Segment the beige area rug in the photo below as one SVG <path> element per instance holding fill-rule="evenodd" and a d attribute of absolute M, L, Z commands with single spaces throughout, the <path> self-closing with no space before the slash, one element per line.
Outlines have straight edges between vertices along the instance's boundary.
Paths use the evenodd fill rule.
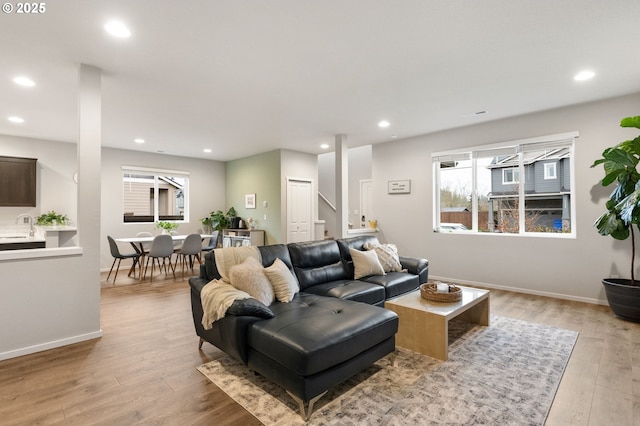
<path fill-rule="evenodd" d="M 395 364 L 391 365 L 389 356 L 331 390 L 316 403 L 309 425 L 387 425 L 466 424 L 535 425 L 544 424 L 565 368 L 578 336 L 576 332 L 492 315 L 490 327 L 475 326 L 457 321 L 450 321 L 450 351 L 448 361 L 443 362 L 403 349 L 398 349 Z M 230 357 L 226 356 L 198 367 L 205 376 L 266 425 L 304 425 L 297 406 L 283 389 L 253 372 Z"/>

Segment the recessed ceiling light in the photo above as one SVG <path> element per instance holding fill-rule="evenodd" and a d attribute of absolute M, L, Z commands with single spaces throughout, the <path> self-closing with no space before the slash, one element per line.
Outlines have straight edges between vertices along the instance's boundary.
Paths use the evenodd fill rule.
<path fill-rule="evenodd" d="M 138 144 L 142 144 L 145 143 L 145 140 L 140 138 L 136 138 L 135 140 L 134 138 L 134 142 Z"/>
<path fill-rule="evenodd" d="M 379 122 L 378 125 L 381 128 L 386 128 L 390 126 L 390 123 L 388 122 L 389 121 L 383 120 Z"/>
<path fill-rule="evenodd" d="M 206 148 L 202 151 L 204 151 L 204 153 L 211 153 L 212 151 L 212 149 Z"/>
<path fill-rule="evenodd" d="M 595 73 L 592 71 L 588 70 L 584 70 L 575 75 L 574 78 L 575 81 L 585 81 L 590 79 L 594 77 Z"/>
<path fill-rule="evenodd" d="M 323 149 L 327 149 L 329 148 L 329 144 L 325 143 L 324 143 L 320 145 L 320 148 Z"/>
<path fill-rule="evenodd" d="M 29 87 L 35 86 L 35 82 L 29 78 L 24 76 L 18 76 L 14 78 L 13 79 L 14 83 L 15 83 L 22 86 Z"/>
<path fill-rule="evenodd" d="M 17 123 L 23 123 L 25 120 L 23 118 L 15 116 L 11 116 L 7 118 L 10 122 Z"/>
<path fill-rule="evenodd" d="M 393 139 L 397 139 L 398 136 L 394 134 L 395 135 L 391 135 L 392 140 Z"/>
<path fill-rule="evenodd" d="M 131 33 L 129 29 L 120 21 L 112 21 L 104 25 L 105 30 L 110 34 L 116 37 L 121 38 L 126 38 L 130 37 Z"/>

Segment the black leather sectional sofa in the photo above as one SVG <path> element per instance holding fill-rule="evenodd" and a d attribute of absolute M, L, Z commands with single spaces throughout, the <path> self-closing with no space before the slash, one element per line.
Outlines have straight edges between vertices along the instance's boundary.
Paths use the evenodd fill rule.
<path fill-rule="evenodd" d="M 397 314 L 383 308 L 385 300 L 416 289 L 428 279 L 428 260 L 399 256 L 404 272 L 389 272 L 385 275 L 368 276 L 354 281 L 354 268 L 349 249 L 364 250 L 364 243 L 379 243 L 373 235 L 354 238 L 263 246 L 259 247 L 263 266 L 268 267 L 279 257 L 298 279 L 300 291 L 290 303 L 275 302 L 266 309 L 253 299 L 234 302 L 225 317 L 215 322 L 210 330 L 205 330 L 201 323 L 203 312 L 200 296 L 201 289 L 211 280 L 220 278 L 213 253 L 206 254 L 199 276 L 190 278 L 192 310 L 196 332 L 202 341 L 209 342 L 255 371 L 283 387 L 299 404 L 302 417 L 306 419 L 311 415 L 314 402 L 329 389 L 369 366 L 382 357 L 395 351 L 395 336 L 398 326 Z"/>

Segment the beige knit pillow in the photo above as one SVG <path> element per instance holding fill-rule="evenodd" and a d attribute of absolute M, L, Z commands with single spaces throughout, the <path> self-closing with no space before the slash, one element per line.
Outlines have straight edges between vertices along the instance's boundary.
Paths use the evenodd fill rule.
<path fill-rule="evenodd" d="M 367 250 L 373 250 L 376 254 L 385 272 L 401 272 L 404 271 L 400 262 L 397 247 L 395 244 L 378 244 L 366 242 L 363 247 Z"/>
<path fill-rule="evenodd" d="M 277 258 L 272 265 L 264 269 L 265 274 L 273 287 L 276 299 L 283 303 L 287 303 L 291 301 L 295 294 L 299 292 L 299 285 L 295 277 L 286 265 L 281 259 Z"/>
<path fill-rule="evenodd" d="M 354 279 L 358 279 L 364 277 L 374 275 L 385 275 L 385 271 L 380 263 L 376 254 L 374 251 L 362 251 L 350 248 L 349 250 L 353 261 L 354 269 Z"/>
<path fill-rule="evenodd" d="M 252 297 L 267 306 L 271 305 L 275 299 L 274 290 L 270 281 L 265 274 L 263 266 L 257 259 L 250 257 L 240 264 L 235 265 L 229 268 L 229 274 L 230 284 L 234 287 L 247 293 Z"/>

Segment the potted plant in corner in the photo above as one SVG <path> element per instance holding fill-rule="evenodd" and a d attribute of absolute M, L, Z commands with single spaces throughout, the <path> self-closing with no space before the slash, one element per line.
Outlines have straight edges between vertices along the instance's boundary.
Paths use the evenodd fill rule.
<path fill-rule="evenodd" d="M 236 217 L 236 211 L 234 207 L 231 207 L 226 214 L 219 210 L 210 212 L 210 216 L 201 219 L 201 223 L 207 228 L 209 232 L 213 232 L 215 230 L 219 231 L 218 239 L 220 239 L 222 234 L 222 230 L 228 228 L 232 225 L 232 219 Z"/>
<path fill-rule="evenodd" d="M 602 154 L 602 158 L 596 160 L 591 167 L 604 165 L 605 176 L 601 182 L 602 186 L 606 187 L 615 182 L 616 186 L 606 204 L 607 211 L 598 218 L 594 225 L 602 236 L 609 235 L 618 240 L 625 240 L 631 236 L 631 279 L 613 278 L 607 278 L 602 280 L 608 302 L 612 310 L 618 317 L 635 322 L 640 322 L 640 285 L 635 279 L 634 271 L 635 263 L 635 231 L 640 229 L 640 174 L 637 169 L 640 159 L 640 135 L 634 139 L 625 141 L 613 147 L 607 148 Z M 621 127 L 628 127 L 640 129 L 640 116 L 624 118 L 620 123 Z"/>

